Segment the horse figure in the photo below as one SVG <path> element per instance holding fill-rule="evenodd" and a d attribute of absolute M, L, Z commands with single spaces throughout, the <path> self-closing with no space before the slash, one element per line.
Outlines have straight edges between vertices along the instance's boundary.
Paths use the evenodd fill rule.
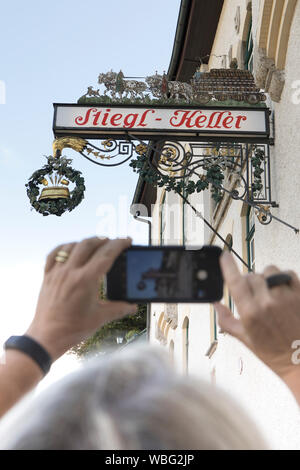
<path fill-rule="evenodd" d="M 153 96 L 157 98 L 172 99 L 177 101 L 182 98 L 189 102 L 193 99 L 193 90 L 191 85 L 187 83 L 183 82 L 175 81 L 167 81 L 165 85 L 166 77 L 156 73 L 156 74 L 152 76 L 146 77 L 146 81 Z"/>
<path fill-rule="evenodd" d="M 147 85 L 143 82 L 138 81 L 134 80 L 124 80 L 124 76 L 121 70 L 118 74 L 112 71 L 105 74 L 101 73 L 98 78 L 98 83 L 103 84 L 106 88 L 104 94 L 105 96 L 109 90 L 112 98 L 116 98 L 117 93 L 120 99 L 123 97 L 127 98 L 130 94 L 129 98 L 132 99 L 137 97 L 144 98 L 143 92 L 147 90 Z"/>
<path fill-rule="evenodd" d="M 115 99 L 116 93 L 116 81 L 117 73 L 116 73 L 111 70 L 107 73 L 106 74 L 102 73 L 99 74 L 98 79 L 98 83 L 100 84 L 104 84 L 104 85 L 106 89 L 104 92 L 104 96 L 106 96 L 108 91 L 112 92 L 111 93 L 111 97 Z"/>
<path fill-rule="evenodd" d="M 147 85 L 143 82 L 142 82 L 135 80 L 124 80 L 124 90 L 126 94 L 125 97 L 127 98 L 129 93 L 131 99 L 134 98 L 139 97 L 143 99 L 144 98 L 144 94 L 143 94 L 147 89 Z"/>
<path fill-rule="evenodd" d="M 154 97 L 157 98 L 162 98 L 162 85 L 163 79 L 162 75 L 157 74 L 157 71 L 156 74 L 151 76 L 146 77 L 146 79 L 145 80 L 147 84 L 149 89 Z"/>
<path fill-rule="evenodd" d="M 160 76 L 156 71 L 156 75 L 149 76 L 145 78 L 146 83 L 135 80 L 125 80 L 122 71 L 118 73 L 111 71 L 99 74 L 98 81 L 99 84 L 104 84 L 105 88 L 104 95 L 105 97 L 109 91 L 112 98 L 128 98 L 132 99 L 139 98 L 143 99 L 145 90 L 149 90 L 152 94 L 154 98 L 163 99 L 173 99 L 177 101 L 184 99 L 188 102 L 192 101 L 193 97 L 193 89 L 191 85 L 185 82 L 173 81 L 168 81 L 166 74 Z M 98 96 L 97 92 L 91 91 L 89 86 L 88 92 L 96 94 L 92 96 Z"/>

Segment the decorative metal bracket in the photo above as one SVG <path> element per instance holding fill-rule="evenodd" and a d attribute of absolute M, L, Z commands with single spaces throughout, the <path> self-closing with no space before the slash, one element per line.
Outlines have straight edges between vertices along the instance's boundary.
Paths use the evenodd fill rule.
<path fill-rule="evenodd" d="M 101 142 L 101 148 L 95 145 L 82 138 L 76 137 L 61 137 L 54 140 L 53 145 L 53 154 L 56 158 L 60 156 L 64 148 L 71 148 L 93 163 L 101 166 L 105 166 L 109 167 L 118 166 L 126 162 L 132 158 L 134 154 L 135 146 L 130 140 L 116 140 L 108 139 Z M 119 158 L 122 160 L 116 163 L 103 163 L 104 160 L 114 161 L 115 158 Z M 98 161 L 102 159 L 102 163 Z"/>
<path fill-rule="evenodd" d="M 246 198 L 246 200 L 261 204 L 277 207 L 276 202 L 272 201 L 271 193 L 269 145 L 265 144 L 197 143 L 188 143 L 188 149 L 178 141 L 162 140 L 157 142 L 153 150 L 157 155 L 155 159 L 156 165 L 151 162 L 151 166 L 163 176 L 168 175 L 176 179 L 183 179 L 188 180 L 194 175 L 202 178 L 204 172 L 217 165 L 225 174 L 229 182 L 235 174 L 241 180 L 235 184 L 235 188 L 232 192 L 232 198 L 237 199 Z M 120 165 L 130 160 L 135 154 L 140 155 L 146 154 L 149 145 L 143 142 L 137 143 L 135 136 L 128 136 L 128 141 L 122 141 L 109 139 L 101 142 L 101 146 L 97 146 L 82 138 L 66 137 L 55 139 L 53 143 L 53 153 L 56 157 L 61 155 L 63 148 L 71 148 L 95 164 L 108 167 Z M 105 163 L 104 160 L 112 161 L 115 157 L 122 160 L 115 163 Z"/>
<path fill-rule="evenodd" d="M 274 219 L 293 229 L 298 234 L 298 229 L 276 217 L 270 211 L 270 207 L 278 207 L 277 203 L 272 200 L 271 189 L 270 160 L 269 144 L 239 143 L 222 142 L 192 143 L 184 145 L 177 140 L 167 140 L 156 141 L 154 145 L 140 140 L 135 136 L 128 133 L 128 140 L 118 140 L 108 139 L 100 142 L 99 147 L 84 139 L 75 137 L 63 137 L 55 139 L 53 145 L 53 154 L 58 158 L 64 148 L 71 148 L 93 163 L 101 166 L 112 167 L 121 165 L 131 160 L 130 165 L 136 169 L 141 173 L 141 167 L 146 163 L 162 182 L 172 181 L 173 188 L 192 188 L 192 176 L 197 176 L 199 183 L 195 190 L 199 191 L 211 185 L 214 199 L 218 202 L 222 197 L 224 193 L 228 193 L 233 199 L 240 200 L 255 208 L 258 219 L 261 224 L 267 225 Z M 114 159 L 122 160 L 116 163 Z M 216 170 L 218 174 L 216 179 L 215 174 Z"/>
<path fill-rule="evenodd" d="M 228 187 L 234 186 L 231 192 L 232 199 L 245 199 L 256 204 L 262 204 L 277 207 L 276 202 L 272 200 L 271 191 L 269 146 L 267 144 L 209 143 L 189 143 L 189 149 L 185 150 L 184 146 L 178 142 L 174 142 L 168 141 L 166 144 L 161 141 L 162 150 L 158 151 L 160 155 L 157 163 L 156 170 L 162 174 L 168 174 L 177 179 L 184 177 L 187 180 L 193 176 L 203 177 L 205 171 L 218 166 L 223 173 Z"/>

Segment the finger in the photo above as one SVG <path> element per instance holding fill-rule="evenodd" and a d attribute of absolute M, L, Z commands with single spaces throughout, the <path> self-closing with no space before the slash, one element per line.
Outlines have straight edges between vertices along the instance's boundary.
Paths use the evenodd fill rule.
<path fill-rule="evenodd" d="M 98 277 L 102 275 L 107 273 L 118 256 L 126 249 L 130 246 L 132 241 L 130 237 L 125 239 L 121 239 L 109 240 L 102 246 L 96 250 L 91 258 L 87 264 L 86 262 L 85 268 L 92 277 L 96 276 Z"/>
<path fill-rule="evenodd" d="M 290 275 L 292 279 L 291 284 L 291 286 L 299 290 L 300 288 L 300 280 L 296 273 L 294 271 L 290 270 L 286 271 L 285 272 Z"/>
<path fill-rule="evenodd" d="M 263 298 L 266 299 L 270 297 L 270 291 L 265 281 L 264 275 L 251 273 L 247 276 L 247 280 L 255 298 L 258 300 Z"/>
<path fill-rule="evenodd" d="M 74 248 L 78 243 L 76 242 L 72 243 L 66 244 L 59 250 L 58 249 L 57 256 L 61 250 L 62 251 L 69 254 L 67 255 L 69 255 L 67 259 L 63 262 L 56 261 L 56 257 L 54 258 L 55 264 L 55 266 L 61 267 L 67 263 L 69 266 L 69 262 L 71 254 Z"/>
<path fill-rule="evenodd" d="M 238 268 L 231 254 L 227 251 L 224 251 L 220 258 L 220 263 L 224 279 L 228 287 L 234 301 L 238 307 L 249 303 L 253 297 L 251 290 L 246 278 L 240 273 Z"/>
<path fill-rule="evenodd" d="M 266 267 L 263 272 L 264 279 L 268 278 L 270 276 L 282 273 L 282 271 L 277 267 L 273 265 L 270 265 Z M 268 289 L 271 294 L 272 291 L 273 295 L 277 292 L 277 294 L 284 291 L 287 291 L 287 289 L 290 289 L 290 285 L 286 284 L 281 284 L 277 286 L 274 286 L 270 289 L 269 287 Z"/>
<path fill-rule="evenodd" d="M 92 237 L 83 240 L 79 243 L 77 243 L 76 247 L 72 251 L 68 264 L 72 267 L 78 267 L 84 265 L 91 257 L 96 250 L 105 244 L 109 239 L 105 237 L 101 238 L 97 237 Z"/>
<path fill-rule="evenodd" d="M 269 265 L 263 270 L 263 274 L 265 278 L 272 275 L 277 274 L 281 272 L 279 268 L 273 265 Z"/>
<path fill-rule="evenodd" d="M 70 254 L 77 243 L 73 241 L 73 243 L 59 245 L 51 251 L 47 257 L 45 266 L 44 271 L 45 269 L 45 273 L 49 272 L 55 265 L 60 264 L 65 264 L 63 263 L 56 263 L 55 259 L 59 251 L 64 251 Z"/>
<path fill-rule="evenodd" d="M 240 320 L 235 318 L 232 313 L 228 307 L 220 303 L 214 303 L 214 307 L 217 312 L 218 316 L 218 321 L 219 325 L 223 332 L 226 332 L 240 340 L 245 342 L 245 333 L 244 328 Z"/>

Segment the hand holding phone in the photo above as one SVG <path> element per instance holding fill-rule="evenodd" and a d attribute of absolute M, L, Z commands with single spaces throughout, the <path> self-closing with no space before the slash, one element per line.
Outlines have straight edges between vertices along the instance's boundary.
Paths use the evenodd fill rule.
<path fill-rule="evenodd" d="M 181 246 L 168 246 L 158 247 L 132 246 L 121 254 L 117 259 L 107 275 L 107 296 L 109 300 L 125 300 L 129 302 L 142 303 L 154 302 L 173 303 L 212 302 L 221 300 L 223 293 L 223 281 L 219 263 L 219 258 L 222 252 L 218 246 L 204 246 L 200 249 L 187 249 Z"/>

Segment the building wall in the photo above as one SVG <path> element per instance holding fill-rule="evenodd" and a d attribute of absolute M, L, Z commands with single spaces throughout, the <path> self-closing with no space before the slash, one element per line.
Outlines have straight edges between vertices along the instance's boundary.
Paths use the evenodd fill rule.
<path fill-rule="evenodd" d="M 226 334 L 220 333 L 217 328 L 217 343 L 215 339 L 215 326 L 212 306 L 199 304 L 177 305 L 177 325 L 167 313 L 167 306 L 163 304 L 153 304 L 151 311 L 151 323 L 150 338 L 152 342 L 159 341 L 169 348 L 172 340 L 172 352 L 177 369 L 185 372 L 184 336 L 186 332 L 183 328 L 186 316 L 189 318 L 189 339 L 188 372 L 206 378 L 234 395 L 245 407 L 261 428 L 272 447 L 278 449 L 299 449 L 300 419 L 298 406 L 290 393 L 283 383 L 246 348 L 238 341 Z M 295 87 L 299 78 L 300 62 L 299 50 L 300 44 L 300 2 L 296 2 L 291 24 L 284 70 L 280 72 L 285 82 L 277 102 L 268 98 L 268 105 L 274 113 L 275 121 L 275 144 L 271 149 L 272 197 L 280 206 L 271 210 L 275 215 L 295 226 L 300 226 L 299 214 L 300 187 L 298 183 L 300 172 L 299 156 L 300 136 L 298 125 L 300 118 L 300 94 Z M 261 17 L 265 1 L 225 0 L 209 63 L 209 69 L 225 67 L 225 56 L 231 51 L 232 57 L 238 58 L 239 66 L 243 67 L 243 51 L 252 12 L 254 48 L 254 54 L 258 53 L 258 41 L 261 34 Z M 267 264 L 275 264 L 284 269 L 293 269 L 300 274 L 300 238 L 291 229 L 274 220 L 268 225 L 262 225 L 256 218 L 255 231 L 256 270 L 261 271 Z M 225 247 L 218 239 L 213 239 L 210 230 L 185 206 L 183 211 L 182 201 L 175 195 L 166 195 L 165 204 L 175 204 L 172 237 L 166 232 L 166 243 L 192 244 L 213 243 Z M 230 233 L 233 238 L 233 248 L 247 260 L 245 237 L 245 220 L 246 208 L 241 201 L 232 201 L 227 207 L 218 229 L 225 239 Z M 193 194 L 190 198 L 209 220 L 212 212 L 210 195 L 208 191 L 204 194 Z M 160 207 L 158 203 L 154 210 L 152 230 L 153 243 L 160 244 Z M 164 325 L 159 333 L 157 327 L 160 318 L 164 317 Z M 185 241 L 182 236 L 182 221 L 184 217 L 185 224 Z M 260 68 L 260 64 L 255 56 L 254 67 Z M 162 200 L 162 190 L 158 191 L 158 202 Z M 240 15 L 240 24 L 239 31 L 237 17 L 238 7 Z M 227 56 L 226 67 L 230 66 Z M 247 270 L 239 263 L 242 270 Z"/>
<path fill-rule="evenodd" d="M 235 394 L 244 404 L 259 423 L 275 448 L 300 448 L 298 436 L 300 429 L 299 409 L 284 384 L 244 347 L 227 335 L 221 335 L 215 355 L 216 379 L 217 383 Z M 299 79 L 300 61 L 299 55 L 300 35 L 300 3 L 298 2 L 291 27 L 284 74 L 285 83 L 279 103 L 269 100 L 269 104 L 274 111 L 275 121 L 275 145 L 271 149 L 271 162 L 273 198 L 279 205 L 279 209 L 272 209 L 275 215 L 297 227 L 299 223 L 299 209 L 300 187 L 296 184 L 300 174 L 300 168 L 297 149 L 300 143 L 300 138 L 297 130 L 300 119 L 300 105 L 293 102 L 294 82 Z M 257 220 L 255 226 L 256 270 L 261 271 L 267 264 L 275 264 L 284 269 L 293 269 L 300 273 L 300 238 L 292 230 L 274 220 L 268 225 L 261 225 Z M 234 249 L 242 253 L 241 203 L 233 201 L 220 229 L 223 236 L 232 231 Z M 253 28 L 254 40 L 257 40 L 258 28 L 260 19 L 259 14 L 262 2 L 255 1 L 252 5 L 253 9 Z M 217 56 L 223 49 L 223 43 L 232 39 L 232 34 L 224 28 L 222 38 L 216 37 L 213 51 Z M 210 67 L 217 66 L 212 57 Z M 228 4 L 232 1 L 226 3 L 228 15 L 230 10 Z M 241 359 L 243 363 L 242 373 L 240 363 Z M 246 15 L 244 10 L 242 17 Z"/>

